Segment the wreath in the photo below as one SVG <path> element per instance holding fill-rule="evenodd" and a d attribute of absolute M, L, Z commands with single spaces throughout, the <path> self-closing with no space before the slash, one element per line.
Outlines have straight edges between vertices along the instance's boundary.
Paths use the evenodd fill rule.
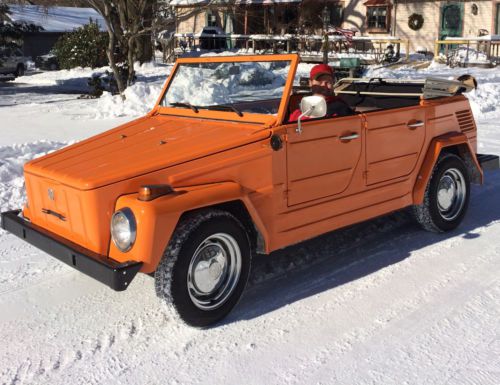
<path fill-rule="evenodd" d="M 408 23 L 408 24 L 411 29 L 416 31 L 417 30 L 421 29 L 424 23 L 424 19 L 422 15 L 414 13 L 413 14 L 409 16 Z"/>

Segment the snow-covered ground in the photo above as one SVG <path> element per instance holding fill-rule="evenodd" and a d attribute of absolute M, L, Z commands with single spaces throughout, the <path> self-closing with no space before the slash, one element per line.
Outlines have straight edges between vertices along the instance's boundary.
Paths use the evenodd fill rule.
<path fill-rule="evenodd" d="M 500 172 L 485 175 L 485 186 L 473 186 L 469 213 L 460 228 L 446 235 L 422 232 L 403 211 L 336 232 L 280 252 L 270 258 L 258 257 L 245 297 L 221 326 L 206 330 L 197 330 L 180 325 L 163 312 L 155 296 L 152 277 L 139 275 L 127 291 L 118 294 L 1 230 L 0 234 L 0 384 L 395 384 L 500 384 Z M 0 210 L 20 207 L 23 200 L 22 165 L 25 161 L 117 125 L 147 111 L 154 103 L 170 67 L 147 65 L 139 69 L 139 82 L 129 90 L 126 104 L 109 94 L 97 100 L 77 98 L 85 89 L 90 70 L 83 69 L 29 75 L 10 83 L 0 83 Z M 451 76 L 472 71 L 481 85 L 470 97 L 479 128 L 480 152 L 500 154 L 500 69 L 453 69 L 434 64 L 425 71 L 404 67 L 394 71 L 384 68 L 370 70 L 368 76 L 400 77 Z M 301 74 L 306 75 L 309 67 L 303 64 Z"/>

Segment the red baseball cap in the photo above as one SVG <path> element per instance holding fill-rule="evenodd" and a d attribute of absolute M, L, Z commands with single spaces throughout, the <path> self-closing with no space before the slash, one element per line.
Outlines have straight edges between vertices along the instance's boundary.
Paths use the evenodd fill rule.
<path fill-rule="evenodd" d="M 328 75 L 334 77 L 334 72 L 333 70 L 329 65 L 325 64 L 317 64 L 311 69 L 310 74 L 310 78 L 311 80 L 315 80 L 319 77 L 323 75 Z"/>

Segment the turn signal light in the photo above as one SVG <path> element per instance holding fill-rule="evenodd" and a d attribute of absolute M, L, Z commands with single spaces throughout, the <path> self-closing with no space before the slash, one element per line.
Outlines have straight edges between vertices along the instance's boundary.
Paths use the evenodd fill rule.
<path fill-rule="evenodd" d="M 163 184 L 161 185 L 145 185 L 141 187 L 139 191 L 138 198 L 141 201 L 150 201 L 164 195 L 166 195 L 176 192 L 170 185 Z"/>

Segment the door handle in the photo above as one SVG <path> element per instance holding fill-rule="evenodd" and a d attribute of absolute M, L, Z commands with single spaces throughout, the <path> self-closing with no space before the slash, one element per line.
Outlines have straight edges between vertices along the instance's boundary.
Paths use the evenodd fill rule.
<path fill-rule="evenodd" d="M 355 133 L 350 135 L 345 136 L 341 136 L 339 139 L 342 141 L 348 141 L 353 140 L 359 138 L 359 134 Z"/>
<path fill-rule="evenodd" d="M 424 126 L 424 122 L 419 120 L 415 121 L 407 123 L 407 127 L 411 129 L 416 129 L 416 128 Z"/>

